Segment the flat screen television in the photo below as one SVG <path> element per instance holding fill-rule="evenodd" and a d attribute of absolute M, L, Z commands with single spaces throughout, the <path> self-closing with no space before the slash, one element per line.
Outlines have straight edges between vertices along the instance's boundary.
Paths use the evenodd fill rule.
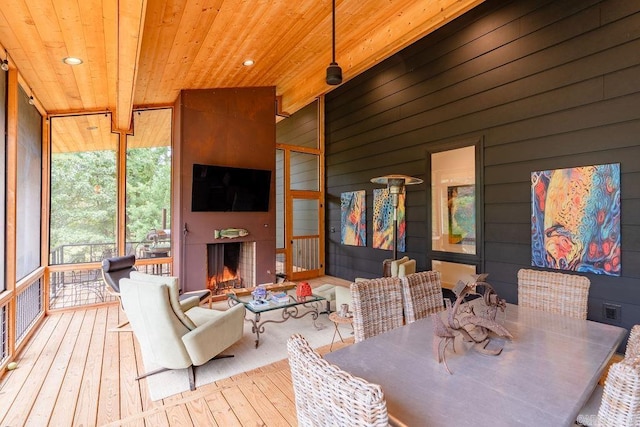
<path fill-rule="evenodd" d="M 271 170 L 264 170 L 211 165 L 193 164 L 192 196 L 192 212 L 267 212 L 269 208 L 271 177 Z"/>

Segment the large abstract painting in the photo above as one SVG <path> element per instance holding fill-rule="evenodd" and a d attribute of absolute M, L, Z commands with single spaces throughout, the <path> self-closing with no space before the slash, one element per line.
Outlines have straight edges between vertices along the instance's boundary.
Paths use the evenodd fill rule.
<path fill-rule="evenodd" d="M 475 231 L 476 227 L 475 214 L 475 185 L 461 185 L 459 186 L 451 186 L 447 188 L 447 192 L 449 243 L 454 244 L 471 243 L 475 243 Z"/>
<path fill-rule="evenodd" d="M 620 251 L 620 164 L 606 164 L 535 172 L 531 173 L 532 197 L 532 266 L 616 276 L 621 275 Z"/>
<path fill-rule="evenodd" d="M 346 245 L 361 246 L 366 246 L 366 217 L 365 190 L 357 191 L 341 193 L 341 243 Z"/>
<path fill-rule="evenodd" d="M 393 206 L 391 197 L 387 188 L 382 189 L 373 189 L 373 197 L 374 209 L 373 214 L 373 248 L 388 250 L 393 250 Z M 406 233 L 405 218 L 405 193 L 404 192 L 398 196 L 397 227 L 397 247 L 398 251 L 405 252 L 405 237 Z"/>

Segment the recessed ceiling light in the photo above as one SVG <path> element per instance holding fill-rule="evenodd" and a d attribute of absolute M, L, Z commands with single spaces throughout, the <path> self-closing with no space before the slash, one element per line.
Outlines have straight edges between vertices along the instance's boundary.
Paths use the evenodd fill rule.
<path fill-rule="evenodd" d="M 243 62 L 244 67 L 245 66 L 250 66 L 254 65 L 254 60 L 250 59 L 248 59 Z"/>
<path fill-rule="evenodd" d="M 83 63 L 82 59 L 74 57 L 66 57 L 62 59 L 64 63 L 70 65 L 79 65 Z"/>

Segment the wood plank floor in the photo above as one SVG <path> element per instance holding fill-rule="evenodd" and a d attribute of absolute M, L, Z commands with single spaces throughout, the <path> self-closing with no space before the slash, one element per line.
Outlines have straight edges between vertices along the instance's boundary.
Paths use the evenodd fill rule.
<path fill-rule="evenodd" d="M 131 332 L 110 332 L 125 317 L 117 304 L 96 308 L 55 313 L 47 317 L 17 360 L 18 368 L 8 372 L 0 381 L 0 426 L 226 426 L 284 426 L 297 425 L 293 393 L 288 364 L 285 360 L 223 380 L 156 402 L 150 401 L 145 380 L 135 381 L 135 377 L 143 372 L 142 360 L 137 343 Z M 348 338 L 345 344 L 338 342 L 333 349 L 350 344 L 354 338 Z M 329 345 L 318 350 L 323 354 L 328 352 Z"/>

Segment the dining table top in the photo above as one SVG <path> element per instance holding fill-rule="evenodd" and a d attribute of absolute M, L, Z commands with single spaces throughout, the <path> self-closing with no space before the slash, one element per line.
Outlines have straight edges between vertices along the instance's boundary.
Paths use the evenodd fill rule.
<path fill-rule="evenodd" d="M 493 338 L 487 348 L 502 348 L 501 354 L 494 356 L 474 351 L 469 344 L 456 339 L 455 354 L 449 345 L 446 350 L 446 360 L 451 373 L 437 359 L 437 353 L 433 349 L 433 334 L 432 319 L 428 317 L 324 355 L 325 359 L 352 374 L 382 386 L 391 420 L 408 426 L 571 426 L 591 394 L 610 359 L 627 334 L 624 328 L 592 321 L 577 319 L 508 304 L 505 313 L 498 312 L 496 320 L 510 332 L 514 339 Z"/>

